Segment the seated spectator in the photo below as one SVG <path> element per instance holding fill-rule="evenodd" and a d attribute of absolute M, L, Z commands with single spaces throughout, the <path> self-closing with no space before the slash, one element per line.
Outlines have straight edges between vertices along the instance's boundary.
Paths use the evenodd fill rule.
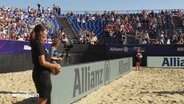
<path fill-rule="evenodd" d="M 49 24 L 53 26 L 48 29 L 53 28 L 58 28 L 54 25 L 53 21 L 56 19 L 55 16 L 50 12 L 49 16 L 48 13 L 42 13 L 36 9 L 34 9 L 29 6 L 28 7 L 28 11 L 24 11 L 23 9 L 17 8 L 16 9 L 10 8 L 0 7 L 0 34 L 1 38 L 0 39 L 16 40 L 27 41 L 29 37 L 28 37 L 33 28 L 36 24 L 43 23 L 46 27 Z M 38 14 L 40 15 L 37 15 Z M 5 21 L 2 21 L 3 20 Z M 6 35 L 3 35 L 4 34 Z"/>

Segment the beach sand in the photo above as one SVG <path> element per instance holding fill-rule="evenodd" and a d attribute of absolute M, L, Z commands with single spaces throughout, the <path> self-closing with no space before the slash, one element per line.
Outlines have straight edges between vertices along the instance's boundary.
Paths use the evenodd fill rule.
<path fill-rule="evenodd" d="M 95 91 L 75 102 L 72 104 L 184 104 L 184 69 L 173 69 L 153 68 L 142 68 L 142 70 L 140 71 L 132 71 L 126 75 L 103 87 Z M 30 71 L 16 72 L 12 73 L 0 74 L 0 104 L 36 104 L 36 92 L 34 84 L 31 77 L 32 73 L 31 69 Z M 58 104 L 60 104 L 59 101 Z"/>
<path fill-rule="evenodd" d="M 0 74 L 0 104 L 35 104 L 36 102 L 36 97 L 37 95 L 36 91 L 32 78 L 32 72 L 30 69 L 29 71 L 15 72 L 10 73 L 6 73 Z"/>

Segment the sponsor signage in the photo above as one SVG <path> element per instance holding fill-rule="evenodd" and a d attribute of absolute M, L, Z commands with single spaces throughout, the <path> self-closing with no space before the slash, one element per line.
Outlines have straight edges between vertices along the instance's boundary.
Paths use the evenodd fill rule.
<path fill-rule="evenodd" d="M 25 41 L 19 41 L 5 40 L 0 40 L 0 55 L 6 54 L 10 55 L 13 54 L 11 55 L 18 54 L 30 54 L 31 53 L 30 50 L 31 52 L 31 47 L 29 46 L 29 42 Z M 50 47 L 50 44 L 45 44 L 45 47 L 48 48 Z"/>
<path fill-rule="evenodd" d="M 28 45 L 24 45 L 23 50 L 31 50 L 31 47 Z"/>
<path fill-rule="evenodd" d="M 63 71 L 59 75 L 51 77 L 52 81 L 52 85 L 53 87 L 51 97 L 51 104 L 56 104 L 60 103 L 65 104 L 69 104 L 77 100 L 91 92 L 107 84 L 108 84 L 130 70 L 130 69 L 132 66 L 132 58 L 124 58 L 122 59 L 110 60 L 97 62 L 85 64 L 76 65 L 72 66 L 63 67 Z"/>
<path fill-rule="evenodd" d="M 147 66 L 150 67 L 170 67 L 179 68 L 183 68 L 184 66 L 184 57 L 176 56 L 164 56 L 160 57 L 147 57 Z"/>
<path fill-rule="evenodd" d="M 137 49 L 138 48 L 139 48 L 141 52 L 148 56 L 179 56 L 183 55 L 184 50 L 184 46 L 182 45 L 156 45 L 152 44 L 154 45 L 115 45 L 107 46 L 107 52 L 108 54 L 123 55 L 134 55 Z"/>
<path fill-rule="evenodd" d="M 74 76 L 73 91 L 73 97 L 77 97 L 76 96 L 86 92 L 89 91 L 89 90 L 101 85 L 102 83 L 103 85 L 104 78 L 103 80 L 103 75 L 106 75 L 102 73 L 104 73 L 104 69 L 101 67 L 94 69 L 90 69 L 93 68 L 89 65 L 85 66 L 79 67 L 78 68 L 74 68 Z"/>
<path fill-rule="evenodd" d="M 182 51 L 183 52 L 184 51 L 184 47 L 177 47 L 177 51 Z"/>

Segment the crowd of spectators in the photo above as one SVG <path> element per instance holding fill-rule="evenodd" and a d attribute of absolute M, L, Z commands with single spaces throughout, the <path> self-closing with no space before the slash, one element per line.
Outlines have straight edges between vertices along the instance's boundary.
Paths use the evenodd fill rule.
<path fill-rule="evenodd" d="M 87 23 L 87 21 L 95 20 L 100 18 L 102 21 L 106 21 L 108 24 L 103 28 L 103 32 L 99 35 L 95 34 L 98 35 L 98 40 L 99 44 L 125 44 L 128 42 L 124 42 L 130 37 L 134 37 L 134 39 L 138 41 L 139 44 L 181 44 L 183 39 L 183 35 L 182 35 L 184 24 L 184 11 L 180 10 L 169 10 L 151 11 L 143 10 L 143 11 L 135 13 L 118 13 L 113 11 L 111 12 L 97 13 L 92 14 L 90 13 L 86 13 L 77 17 L 77 22 L 86 23 Z M 77 15 L 71 12 L 66 15 L 70 17 L 76 16 Z M 86 37 L 82 37 L 84 38 L 80 40 L 85 40 Z M 89 31 L 92 32 L 94 31 Z"/>
<path fill-rule="evenodd" d="M 105 23 L 104 27 L 100 29 L 103 31 L 95 34 L 94 31 L 91 31 L 87 28 L 82 28 L 78 31 L 77 31 L 80 43 L 87 44 L 129 44 L 128 40 L 133 39 L 139 44 L 184 44 L 184 37 L 183 33 L 184 27 L 184 11 L 180 10 L 170 10 L 150 11 L 145 10 L 134 13 L 122 13 L 115 11 L 107 12 L 106 10 L 102 13 L 89 13 L 87 12 L 77 17 L 77 21 L 84 24 L 89 22 L 87 21 L 93 21 L 97 19 Z M 0 7 L 0 39 L 25 41 L 29 40 L 29 34 L 33 28 L 36 24 L 41 23 L 45 25 L 49 29 L 48 41 L 51 41 L 54 36 L 59 33 L 58 37 L 64 42 L 68 42 L 67 34 L 64 34 L 64 32 L 57 28 L 53 22 L 54 19 L 57 19 L 57 16 L 61 14 L 61 9 L 57 6 L 53 5 L 53 8 L 45 8 L 38 4 L 38 8 L 36 9 L 29 7 L 25 10 L 18 8 L 4 7 Z M 66 15 L 69 17 L 74 17 L 79 15 L 71 12 Z M 95 28 L 98 27 L 97 23 Z"/>
<path fill-rule="evenodd" d="M 97 36 L 92 32 L 91 32 L 86 29 L 82 29 L 80 30 L 78 36 L 79 34 L 79 40 L 81 44 L 90 44 L 94 45 L 97 44 L 98 40 L 97 41 Z"/>
<path fill-rule="evenodd" d="M 51 10 L 49 7 L 46 9 L 45 10 L 43 6 L 42 9 L 40 4 L 38 4 L 38 8 L 37 9 L 31 8 L 32 7 L 28 6 L 27 10 L 19 9 L 21 8 L 4 7 L 0 7 L 0 39 L 7 40 L 12 40 L 25 41 L 29 40 L 29 35 L 35 25 L 40 23 L 46 26 L 47 27 L 50 34 L 50 35 L 55 33 L 56 31 L 60 31 L 59 30 L 58 26 L 57 28 L 53 21 L 58 18 L 57 17 L 60 13 L 60 8 L 57 6 L 53 5 L 53 7 Z M 49 35 L 48 40 L 52 40 L 49 38 L 53 38 L 50 36 Z"/>

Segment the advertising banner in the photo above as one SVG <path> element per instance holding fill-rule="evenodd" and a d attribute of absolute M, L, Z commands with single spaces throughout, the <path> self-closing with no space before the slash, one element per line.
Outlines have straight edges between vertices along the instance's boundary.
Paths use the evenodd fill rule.
<path fill-rule="evenodd" d="M 159 67 L 174 68 L 183 68 L 184 66 L 184 57 L 176 56 L 163 56 L 161 57 L 147 57 L 147 67 Z"/>
<path fill-rule="evenodd" d="M 140 47 L 141 52 L 145 54 L 143 55 L 150 56 L 179 56 L 183 55 L 184 50 L 184 46 L 182 45 L 157 45 L 151 44 L 153 45 L 115 45 L 107 46 L 107 53 L 111 55 L 117 54 L 120 55 L 126 55 L 130 56 L 134 55 L 138 47 L 139 49 Z"/>
<path fill-rule="evenodd" d="M 53 87 L 51 97 L 51 104 L 69 104 L 77 100 L 91 92 L 107 84 L 108 84 L 119 77 L 130 71 L 130 70 L 132 66 L 132 59 L 130 58 L 125 58 L 121 59 L 111 60 L 97 62 L 85 64 L 77 65 L 72 66 L 64 67 L 62 73 L 56 76 L 52 76 L 52 85 Z"/>
<path fill-rule="evenodd" d="M 31 46 L 30 48 L 29 42 L 23 41 L 19 41 L 5 40 L 0 40 L 0 55 L 6 54 L 10 55 L 11 54 L 31 54 L 31 51 L 30 53 L 31 50 Z M 48 44 L 46 44 L 46 48 L 49 48 L 50 45 Z"/>

